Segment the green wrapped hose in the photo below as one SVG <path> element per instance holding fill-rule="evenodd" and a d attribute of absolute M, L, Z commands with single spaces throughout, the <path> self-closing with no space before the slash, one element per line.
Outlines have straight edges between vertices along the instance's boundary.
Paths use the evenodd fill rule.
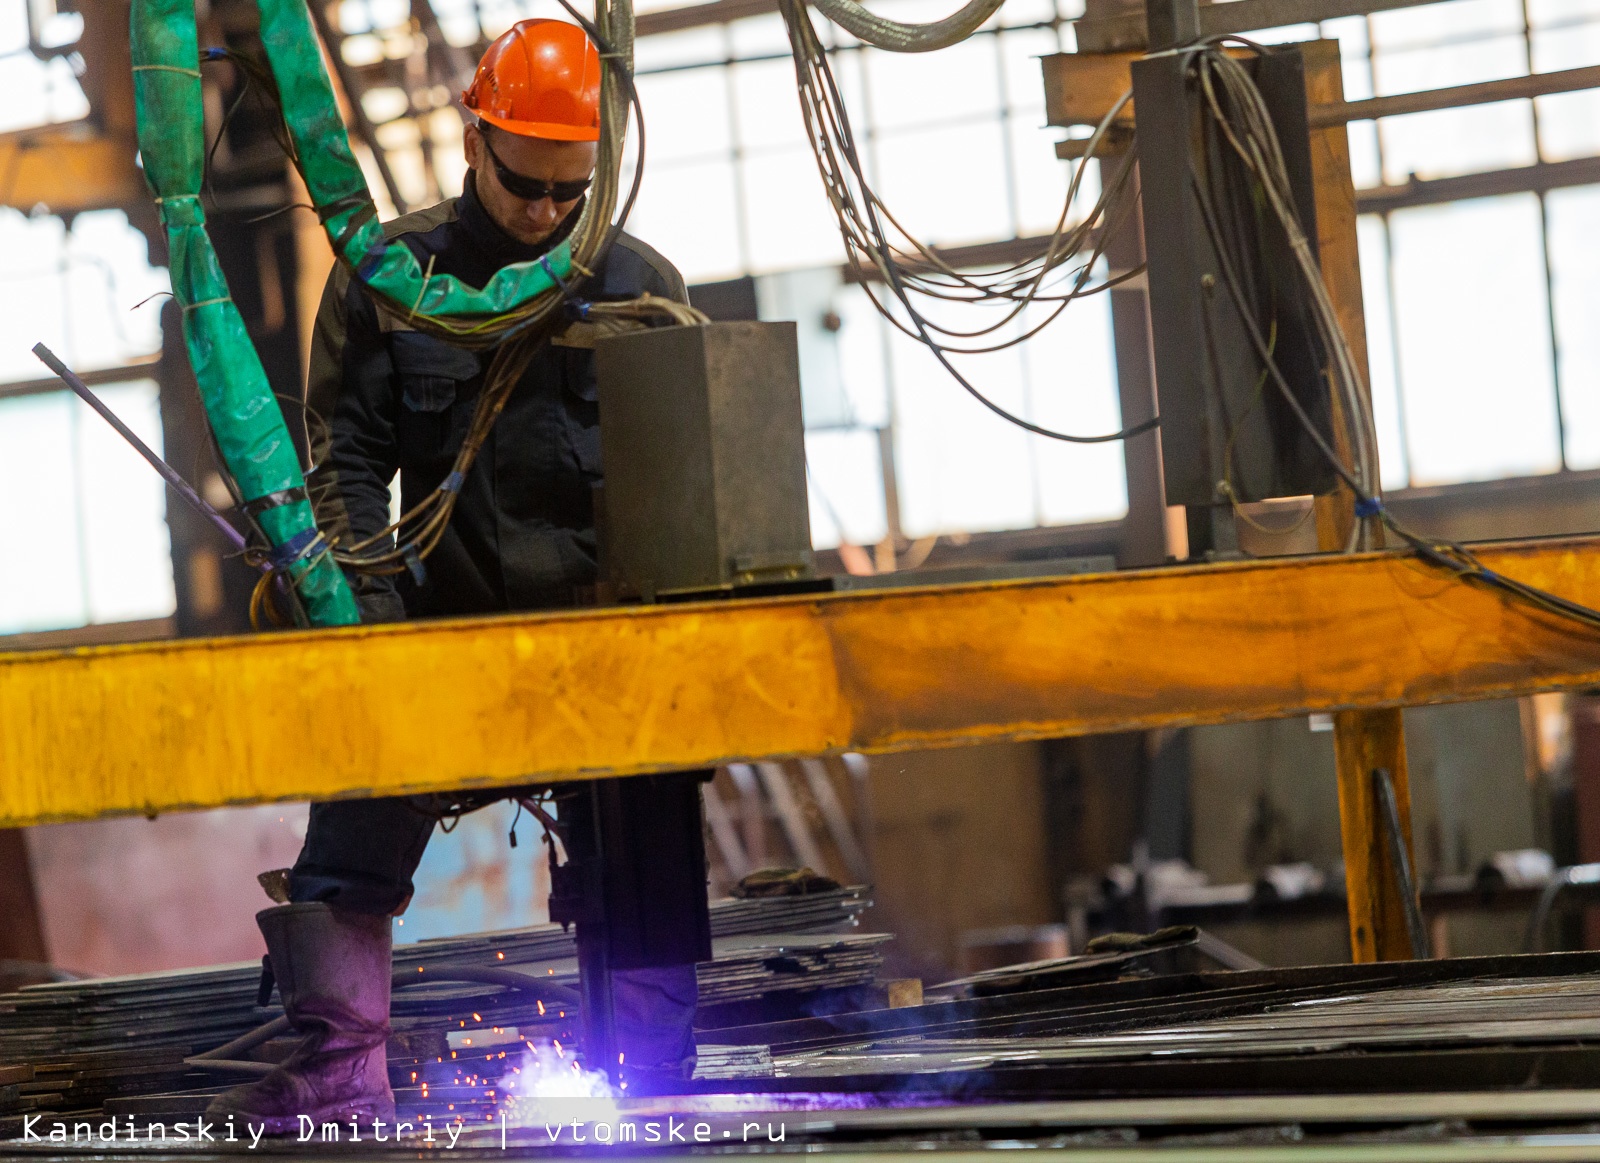
<path fill-rule="evenodd" d="M 134 0 L 131 35 L 139 140 L 146 177 L 156 196 L 169 241 L 172 287 L 182 311 L 184 337 L 202 400 L 223 459 L 258 524 L 273 545 L 277 564 L 287 572 L 313 625 L 347 625 L 360 620 L 352 592 L 318 532 L 293 443 L 241 315 L 231 297 L 205 228 L 205 216 L 199 197 L 204 165 L 204 136 L 196 28 L 191 0 Z"/>
<path fill-rule="evenodd" d="M 261 530 L 273 545 L 275 562 L 289 574 L 312 625 L 344 625 L 360 621 L 351 590 L 319 533 L 288 429 L 209 241 L 199 195 L 204 175 L 205 145 L 197 28 L 192 0 L 133 0 L 131 38 L 139 145 L 145 173 L 168 231 L 173 291 L 182 309 L 185 340 L 203 402 L 225 464 Z M 300 166 L 335 250 L 379 299 L 464 336 L 557 286 L 573 270 L 570 246 L 565 242 L 538 260 L 505 267 L 480 291 L 450 276 L 425 273 L 404 244 L 387 244 L 362 172 L 355 160 L 303 0 L 260 0 L 262 33 Z"/>
<path fill-rule="evenodd" d="M 304 0 L 259 0 L 261 32 L 311 199 L 323 215 L 327 233 L 335 249 L 371 288 L 406 306 L 417 316 L 496 315 L 512 310 L 564 279 L 572 270 L 570 245 L 564 241 L 541 259 L 504 266 L 481 291 L 447 275 L 426 276 L 408 247 L 386 244 L 364 176 L 351 151 L 347 134 L 322 61 Z"/>

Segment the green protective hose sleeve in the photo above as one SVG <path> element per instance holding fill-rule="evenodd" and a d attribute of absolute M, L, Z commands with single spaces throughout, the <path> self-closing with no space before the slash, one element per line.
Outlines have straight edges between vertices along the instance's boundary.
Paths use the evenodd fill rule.
<path fill-rule="evenodd" d="M 495 316 L 511 311 L 566 279 L 572 270 L 570 246 L 565 240 L 542 259 L 505 266 L 480 290 L 445 274 L 426 276 L 408 246 L 386 243 L 364 176 L 351 151 L 348 136 L 326 72 L 304 0 L 259 0 L 262 35 L 310 196 L 322 216 L 331 243 L 369 286 L 423 316 Z"/>
<path fill-rule="evenodd" d="M 169 240 L 172 289 L 182 309 L 184 337 L 205 410 L 225 463 L 247 502 L 285 492 L 304 497 L 304 481 L 288 429 L 209 240 L 199 196 L 204 164 L 204 134 L 196 27 L 192 0 L 133 0 L 131 38 L 139 144 L 146 177 L 155 194 Z M 310 503 L 303 499 L 267 507 L 256 520 L 281 556 L 313 626 L 352 625 L 360 620 L 352 592 L 329 552 L 322 551 Z"/>

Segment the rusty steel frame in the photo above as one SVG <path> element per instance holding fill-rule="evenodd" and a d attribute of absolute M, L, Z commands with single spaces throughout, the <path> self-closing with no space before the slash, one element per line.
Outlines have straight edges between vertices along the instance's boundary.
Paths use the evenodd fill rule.
<path fill-rule="evenodd" d="M 1302 558 L 948 587 L 443 621 L 0 655 L 0 826 L 238 804 L 509 785 L 857 751 L 876 752 L 1491 698 L 1600 684 L 1600 637 L 1444 575 L 1403 553 Z M 1600 603 L 1600 538 L 1484 548 L 1487 566 L 1581 602 Z"/>

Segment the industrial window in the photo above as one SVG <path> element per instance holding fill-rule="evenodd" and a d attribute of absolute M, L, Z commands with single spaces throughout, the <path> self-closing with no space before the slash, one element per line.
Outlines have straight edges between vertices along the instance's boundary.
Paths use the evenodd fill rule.
<path fill-rule="evenodd" d="M 1362 222 L 1362 258 L 1369 342 L 1386 486 L 1431 485 L 1600 467 L 1600 365 L 1591 323 L 1600 309 L 1600 285 L 1591 273 L 1598 204 L 1594 187 L 1544 187 L 1541 165 L 1600 157 L 1600 92 L 1587 91 L 1351 124 L 1357 189 L 1477 175 L 1482 179 L 1457 202 L 1397 208 Z M 1460 0 L 1328 23 L 1325 34 L 1341 37 L 1348 99 L 1476 82 L 1600 63 L 1600 5 L 1582 0 Z"/>
<path fill-rule="evenodd" d="M 80 119 L 89 114 L 89 105 L 73 71 L 83 64 L 76 54 L 50 55 L 43 61 L 33 50 L 35 44 L 46 49 L 75 43 L 82 30 L 82 16 L 75 13 L 54 14 L 37 29 L 30 31 L 26 0 L 3 0 L 0 4 L 0 96 L 0 133 Z M 0 184 L 0 201 L 7 199 L 4 187 Z"/>
<path fill-rule="evenodd" d="M 175 609 L 163 483 L 109 427 L 73 395 L 38 382 L 49 374 L 29 351 L 41 339 L 81 371 L 126 368 L 161 348 L 158 304 L 135 305 L 167 288 L 166 271 L 148 266 L 144 237 L 117 211 L 78 215 L 70 231 L 57 216 L 30 217 L 0 209 L 0 252 L 9 256 L 0 280 L 0 546 L 0 634 L 163 618 Z M 152 447 L 160 451 L 162 438 L 157 385 L 133 366 L 121 382 L 102 383 L 94 390 Z"/>

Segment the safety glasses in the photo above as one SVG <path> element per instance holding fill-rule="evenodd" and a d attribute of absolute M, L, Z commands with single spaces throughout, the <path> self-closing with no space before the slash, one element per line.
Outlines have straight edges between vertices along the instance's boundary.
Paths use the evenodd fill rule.
<path fill-rule="evenodd" d="M 581 197 L 590 186 L 592 178 L 552 183 L 519 174 L 509 169 L 497 155 L 489 141 L 488 134 L 483 134 L 482 140 L 492 162 L 499 182 L 507 192 L 520 199 L 534 202 L 549 198 L 555 203 L 565 203 L 574 201 Z"/>

